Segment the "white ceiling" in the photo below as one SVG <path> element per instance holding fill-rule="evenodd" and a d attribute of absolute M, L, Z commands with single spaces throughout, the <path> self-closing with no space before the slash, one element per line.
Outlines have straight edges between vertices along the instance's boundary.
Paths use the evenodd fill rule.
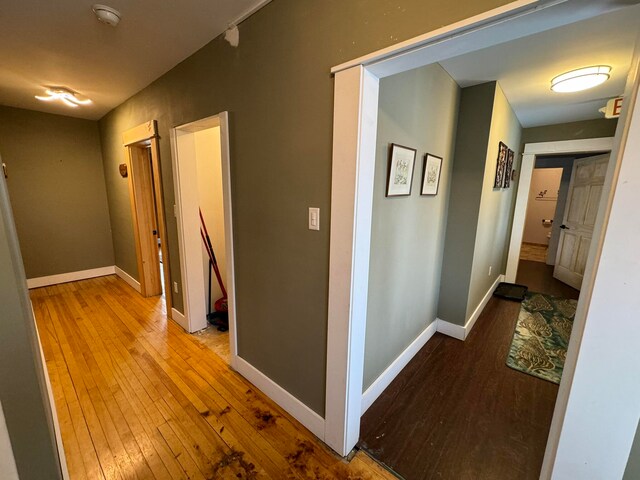
<path fill-rule="evenodd" d="M 271 0 L 2 0 L 0 11 L 0 104 L 23 108 L 92 119 L 98 119 L 226 30 L 230 23 L 243 18 Z M 42 94 L 45 85 L 66 86 L 93 100 L 93 105 L 72 109 L 57 102 L 40 102 L 33 95 Z M 94 3 L 106 4 L 120 11 L 122 15 L 121 23 L 115 28 L 98 22 L 91 9 Z"/>
<path fill-rule="evenodd" d="M 586 20 L 505 43 L 440 62 L 443 67 L 461 87 L 466 87 L 497 79 L 523 127 L 528 127 L 597 118 L 603 118 L 598 110 L 611 98 L 623 93 L 627 76 L 631 63 L 636 40 L 640 31 L 640 6 L 633 6 Z M 612 66 L 611 78 L 603 84 L 587 91 L 568 94 L 556 93 L 550 90 L 550 80 L 556 75 L 582 67 L 601 64 Z"/>

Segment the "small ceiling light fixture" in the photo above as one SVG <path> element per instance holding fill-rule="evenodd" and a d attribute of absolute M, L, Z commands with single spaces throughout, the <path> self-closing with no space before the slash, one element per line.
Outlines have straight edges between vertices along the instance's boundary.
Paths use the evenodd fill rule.
<path fill-rule="evenodd" d="M 92 5 L 92 9 L 99 21 L 106 24 L 114 27 L 117 26 L 121 18 L 121 13 L 113 8 L 105 5 L 99 4 Z"/>
<path fill-rule="evenodd" d="M 601 84 L 610 78 L 611 66 L 599 65 L 579 69 L 567 72 L 557 76 L 551 80 L 551 88 L 554 92 L 565 93 L 576 92 L 589 89 Z"/>
<path fill-rule="evenodd" d="M 90 99 L 81 99 L 77 98 L 77 93 L 65 87 L 47 87 L 44 92 L 49 96 L 44 96 L 36 95 L 35 98 L 42 101 L 50 101 L 59 100 L 68 106 L 76 108 L 80 105 L 86 105 L 92 103 Z"/>

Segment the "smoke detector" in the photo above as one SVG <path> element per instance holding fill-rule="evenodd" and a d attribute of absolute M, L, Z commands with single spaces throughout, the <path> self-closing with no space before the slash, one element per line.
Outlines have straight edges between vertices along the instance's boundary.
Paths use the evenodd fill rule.
<path fill-rule="evenodd" d="M 94 4 L 92 9 L 99 21 L 106 24 L 114 27 L 118 25 L 121 17 L 121 13 L 113 8 L 108 6 L 99 4 Z"/>

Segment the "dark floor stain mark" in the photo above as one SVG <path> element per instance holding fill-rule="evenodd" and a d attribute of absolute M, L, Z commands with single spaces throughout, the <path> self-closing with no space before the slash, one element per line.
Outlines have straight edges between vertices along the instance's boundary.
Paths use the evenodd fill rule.
<path fill-rule="evenodd" d="M 255 480 L 258 474 L 253 463 L 247 462 L 244 458 L 245 453 L 232 450 L 224 456 L 218 463 L 213 466 L 213 477 L 210 479 L 229 478 L 229 473 L 235 473 L 236 478 L 241 478 L 249 480 Z"/>
<path fill-rule="evenodd" d="M 204 417 L 206 417 L 210 416 L 211 413 L 210 410 L 207 410 L 203 412 L 200 412 L 200 415 Z"/>
<path fill-rule="evenodd" d="M 255 418 L 259 420 L 257 427 L 258 430 L 262 430 L 266 428 L 271 425 L 275 425 L 276 417 L 272 413 L 268 411 L 264 411 L 257 408 L 253 410 Z"/>
<path fill-rule="evenodd" d="M 302 471 L 306 471 L 308 467 L 308 461 L 309 457 L 313 454 L 315 450 L 313 445 L 311 442 L 304 440 L 297 440 L 297 448 L 295 452 L 286 456 L 286 458 L 290 465 L 298 470 Z"/>
<path fill-rule="evenodd" d="M 230 406 L 226 406 L 220 413 L 219 415 L 221 416 L 226 414 L 230 412 L 231 410 Z"/>
<path fill-rule="evenodd" d="M 225 427 L 223 426 L 221 427 L 219 432 L 222 433 L 224 431 Z"/>

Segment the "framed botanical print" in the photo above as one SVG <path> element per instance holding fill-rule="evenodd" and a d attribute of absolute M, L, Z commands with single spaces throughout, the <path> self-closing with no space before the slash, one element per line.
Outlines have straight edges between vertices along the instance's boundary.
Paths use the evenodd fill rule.
<path fill-rule="evenodd" d="M 503 187 L 506 170 L 506 166 L 508 154 L 508 147 L 502 142 L 500 142 L 497 160 L 496 170 L 494 182 L 494 188 L 501 188 Z"/>
<path fill-rule="evenodd" d="M 423 174 L 422 181 L 421 195 L 436 195 L 437 196 L 443 159 L 440 157 L 427 153 L 424 158 Z"/>
<path fill-rule="evenodd" d="M 386 196 L 406 196 L 411 194 L 411 190 L 415 159 L 417 151 L 414 149 L 396 144 L 391 144 L 389 158 L 389 165 L 388 172 Z"/>

